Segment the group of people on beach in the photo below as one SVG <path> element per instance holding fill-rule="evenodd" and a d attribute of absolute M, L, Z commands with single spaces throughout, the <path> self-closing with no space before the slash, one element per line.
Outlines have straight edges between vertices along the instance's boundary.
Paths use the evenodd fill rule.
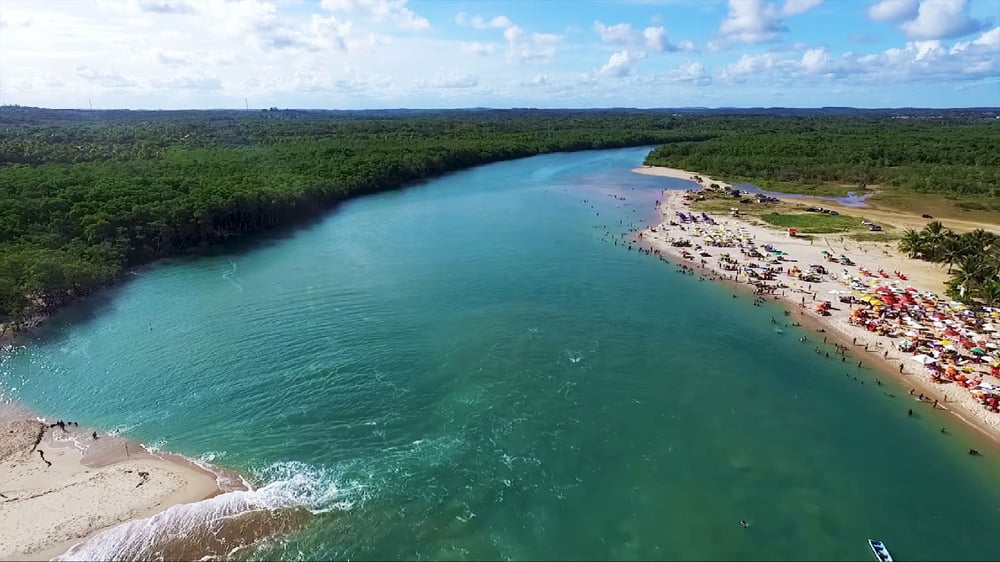
<path fill-rule="evenodd" d="M 742 226 L 734 229 L 719 221 L 697 221 L 686 228 L 671 221 L 669 227 L 665 218 L 664 223 L 640 233 L 635 237 L 642 251 L 666 261 L 665 253 L 661 254 L 662 243 L 666 243 L 666 249 L 681 256 L 678 272 L 693 275 L 697 272 L 700 280 L 719 280 L 750 284 L 754 295 L 753 306 L 760 306 L 767 300 L 763 295 L 786 296 L 788 292 L 800 292 L 804 295 L 799 303 L 801 316 L 806 313 L 807 296 L 815 302 L 818 298 L 818 291 L 812 288 L 814 282 L 834 281 L 846 284 L 858 295 L 859 290 L 865 293 L 864 298 L 850 297 L 849 306 L 860 306 L 867 321 L 865 327 L 882 335 L 887 331 L 877 327 L 884 323 L 881 318 L 898 318 L 902 309 L 898 305 L 887 311 L 894 304 L 892 297 L 902 290 L 884 288 L 896 280 L 877 278 L 873 286 L 882 284 L 877 295 L 862 283 L 866 276 L 859 274 L 852 275 L 848 269 L 843 269 L 843 275 L 829 272 L 819 265 L 811 265 L 802 272 L 797 266 L 785 271 L 781 264 L 785 252 L 781 252 L 771 244 L 758 244 L 754 235 Z M 935 323 L 936 333 L 945 327 L 939 323 L 952 321 L 940 316 L 940 298 L 930 297 L 938 309 L 913 310 L 907 322 L 920 323 L 925 328 Z M 878 353 L 883 361 L 900 361 L 898 373 L 905 373 L 903 358 L 890 358 L 890 349 L 877 340 L 875 345 L 854 338 L 852 344 L 865 351 Z M 954 324 L 956 330 L 972 328 L 981 334 L 980 328 L 988 321 L 981 318 L 972 325 L 973 313 L 963 310 L 961 314 L 962 324 Z M 847 361 L 849 346 L 833 341 L 834 351 L 825 351 L 817 347 L 816 352 L 830 359 L 840 354 L 842 363 Z M 733 248 L 740 253 L 727 252 L 717 255 L 718 267 L 704 260 L 709 254 L 699 241 L 711 247 Z M 860 267 L 842 253 L 838 258 L 825 250 L 820 261 L 835 261 L 840 265 Z M 986 393 L 987 399 L 981 398 L 988 407 L 1000 407 L 1000 383 L 996 388 L 996 401 L 990 402 L 989 385 L 975 387 Z M 967 372 L 983 361 L 973 356 L 971 359 L 961 359 L 961 364 Z M 1000 356 L 1000 338 L 994 338 L 989 347 L 982 347 Z M 950 358 L 958 363 L 958 354 L 953 351 L 935 353 L 935 357 Z M 666 202 L 657 201 L 657 207 L 662 209 L 665 217 L 677 210 L 669 208 Z M 817 307 L 817 314 L 827 314 L 831 306 L 827 300 Z M 672 228 L 685 231 L 677 238 L 668 238 L 667 231 Z M 1000 309 L 992 312 L 993 323 L 1000 327 Z M 802 277 L 791 283 L 791 287 L 781 280 L 786 276 Z M 938 339 L 957 339 L 954 333 L 939 334 Z M 895 277 L 905 282 L 908 278 L 899 271 L 892 271 Z M 841 294 L 841 303 L 851 291 L 829 291 Z M 1000 377 L 1000 361 L 994 365 L 994 375 Z M 969 382 L 970 388 L 981 380 L 982 374 Z M 887 295 L 889 307 L 876 299 Z M 858 358 L 856 368 L 864 367 L 864 361 Z M 968 350 L 972 345 L 968 339 L 962 342 Z M 926 402 L 937 408 L 937 402 L 928 398 Z M 908 287 L 906 297 L 917 293 Z M 937 364 L 932 361 L 929 368 L 935 369 Z M 882 386 L 881 381 L 875 378 L 876 386 Z M 977 354 L 983 355 L 982 349 L 976 349 Z M 953 318 L 959 314 L 952 312 L 949 317 Z M 965 382 L 960 374 L 956 379 Z M 646 239 L 655 237 L 656 243 Z M 687 200 L 692 200 L 692 194 L 688 194 Z M 954 376 L 955 368 L 948 372 Z M 666 197 L 676 197 L 665 192 Z M 999 328 L 994 336 L 1000 335 Z M 941 345 L 950 343 L 942 340 Z M 772 324 L 778 321 L 772 317 Z"/>

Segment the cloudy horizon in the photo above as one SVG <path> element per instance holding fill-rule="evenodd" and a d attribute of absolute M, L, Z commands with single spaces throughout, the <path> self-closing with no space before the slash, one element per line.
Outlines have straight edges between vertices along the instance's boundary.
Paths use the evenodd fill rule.
<path fill-rule="evenodd" d="M 0 5 L 0 104 L 71 108 L 186 109 L 264 107 L 326 109 L 493 107 L 585 108 L 590 107 L 949 107 L 1000 106 L 1000 30 L 997 0 L 657 0 L 516 2 L 387 0 L 1 0 Z"/>

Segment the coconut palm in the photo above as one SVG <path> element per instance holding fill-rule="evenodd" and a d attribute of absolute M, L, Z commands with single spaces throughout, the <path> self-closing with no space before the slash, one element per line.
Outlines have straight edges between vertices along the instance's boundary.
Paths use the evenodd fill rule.
<path fill-rule="evenodd" d="M 909 229 L 904 232 L 899 244 L 899 249 L 911 258 L 915 258 L 922 254 L 925 248 L 925 240 L 922 233 L 913 229 Z"/>
<path fill-rule="evenodd" d="M 984 284 L 981 289 L 979 295 L 985 304 L 991 306 L 1000 306 L 1000 280 L 996 279 L 993 279 Z"/>
<path fill-rule="evenodd" d="M 921 233 L 925 242 L 923 255 L 934 261 L 939 261 L 941 256 L 942 245 L 948 232 L 940 221 L 932 221 L 925 226 Z"/>
<path fill-rule="evenodd" d="M 958 264 L 958 268 L 951 272 L 953 276 L 949 284 L 949 293 L 954 297 L 965 302 L 970 301 L 980 288 L 984 275 L 988 271 L 987 256 L 983 254 L 970 254 L 962 257 Z"/>
<path fill-rule="evenodd" d="M 968 254 L 975 253 L 970 245 L 966 244 L 961 237 L 949 231 L 941 239 L 940 248 L 939 253 L 942 261 L 946 263 L 948 267 L 947 274 L 952 274 L 952 265 Z"/>

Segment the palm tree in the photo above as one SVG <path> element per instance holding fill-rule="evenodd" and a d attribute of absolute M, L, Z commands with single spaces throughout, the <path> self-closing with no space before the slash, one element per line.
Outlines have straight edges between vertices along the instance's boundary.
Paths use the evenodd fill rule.
<path fill-rule="evenodd" d="M 925 247 L 925 240 L 922 232 L 919 232 L 913 229 L 904 230 L 903 236 L 899 242 L 899 250 L 907 254 L 908 257 L 915 258 L 922 254 Z"/>
<path fill-rule="evenodd" d="M 968 254 L 977 253 L 977 251 L 963 243 L 962 238 L 952 232 L 948 231 L 941 240 L 940 258 L 948 265 L 947 275 L 952 273 L 952 265 L 962 258 L 963 256 Z"/>
<path fill-rule="evenodd" d="M 941 254 L 942 244 L 947 232 L 944 228 L 943 224 L 939 221 L 932 221 L 926 225 L 921 232 L 925 241 L 925 248 L 924 255 L 929 257 L 933 261 L 939 261 Z"/>
<path fill-rule="evenodd" d="M 1000 280 L 994 278 L 983 285 L 980 291 L 980 296 L 986 305 L 991 306 L 1000 306 Z"/>
<path fill-rule="evenodd" d="M 959 267 L 952 272 L 953 277 L 949 283 L 949 293 L 960 301 L 968 302 L 978 290 L 981 284 L 982 276 L 988 269 L 986 254 L 970 254 L 962 257 L 959 263 Z"/>
<path fill-rule="evenodd" d="M 963 244 L 968 248 L 970 252 L 989 252 L 996 244 L 998 237 L 997 235 L 982 229 L 978 229 L 965 233 L 960 236 Z"/>

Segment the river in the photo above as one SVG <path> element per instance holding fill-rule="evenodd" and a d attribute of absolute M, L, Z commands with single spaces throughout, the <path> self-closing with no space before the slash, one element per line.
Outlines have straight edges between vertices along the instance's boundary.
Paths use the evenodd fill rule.
<path fill-rule="evenodd" d="M 621 233 L 650 219 L 659 189 L 689 187 L 688 182 L 633 174 L 649 148 L 545 155 L 489 165 L 344 204 L 320 221 L 295 231 L 233 244 L 217 255 L 173 259 L 136 273 L 128 282 L 59 313 L 27 345 L 0 362 L 0 389 L 34 410 L 125 434 L 144 443 L 241 471 L 258 485 L 280 483 L 287 500 L 314 513 L 299 531 L 258 545 L 243 555 L 261 559 L 619 559 L 870 560 L 866 538 L 881 538 L 899 559 L 996 559 L 1000 532 L 1000 465 L 992 455 L 976 458 L 964 454 L 977 438 L 941 415 L 907 416 L 907 392 L 865 370 L 860 385 L 838 361 L 823 361 L 795 328 L 775 330 L 769 318 L 783 314 L 777 306 L 752 307 L 749 296 L 734 299 L 727 288 L 677 273 L 674 266 L 627 249 Z"/>

